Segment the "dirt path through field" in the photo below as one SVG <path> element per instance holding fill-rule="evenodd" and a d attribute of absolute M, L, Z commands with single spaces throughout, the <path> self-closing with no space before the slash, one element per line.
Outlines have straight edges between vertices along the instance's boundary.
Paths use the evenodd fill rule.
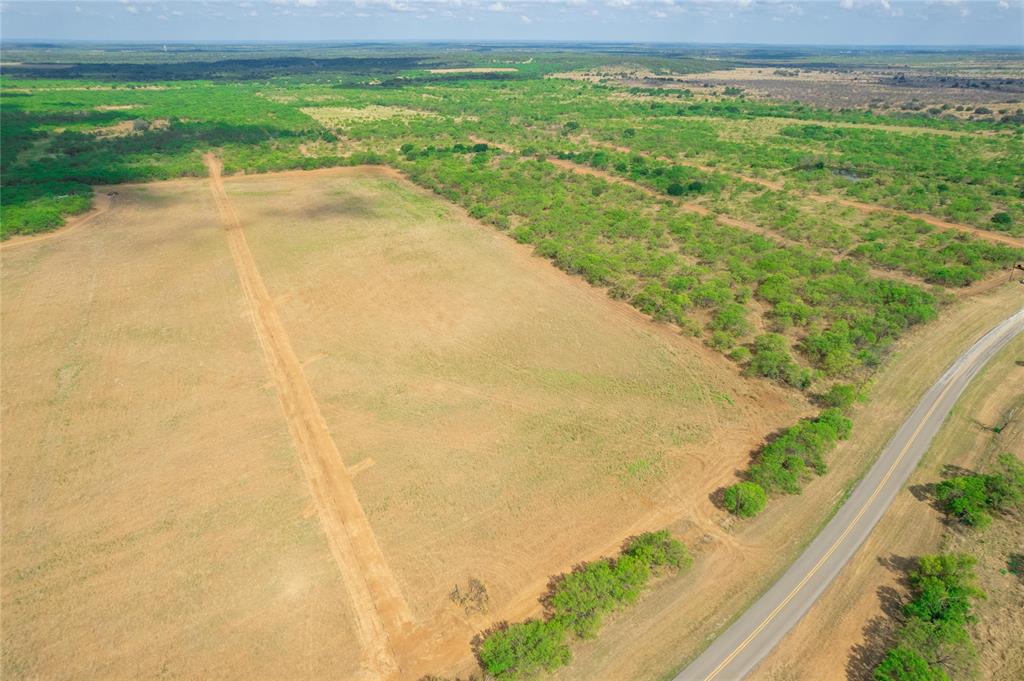
<path fill-rule="evenodd" d="M 407 604 L 382 553 L 336 445 L 251 253 L 241 224 L 227 196 L 221 176 L 221 162 L 210 153 L 203 158 L 209 170 L 210 185 L 259 339 L 275 382 L 280 400 L 332 553 L 341 570 L 343 580 L 352 600 L 353 613 L 361 639 L 365 668 L 375 678 L 393 678 L 399 672 L 393 645 L 412 632 L 414 622 Z"/>
<path fill-rule="evenodd" d="M 567 160 L 550 158 L 546 160 L 556 166 L 575 173 L 596 176 L 613 183 L 622 184 L 635 188 L 658 200 L 669 200 L 686 211 L 703 216 L 712 216 L 718 223 L 761 236 L 785 247 L 805 249 L 809 249 L 809 246 L 787 238 L 753 223 L 715 213 L 703 206 L 660 193 L 641 184 L 611 173 L 575 163 Z M 870 274 L 878 278 L 918 285 L 927 285 L 921 280 L 898 272 L 868 267 Z M 835 263 L 847 259 L 843 254 L 835 254 L 830 257 Z"/>
<path fill-rule="evenodd" d="M 965 232 L 985 241 L 1024 248 L 1024 239 L 982 229 L 968 225 L 946 221 L 928 214 L 903 210 L 841 197 L 801 191 L 796 194 L 820 203 L 837 203 L 844 206 L 851 207 L 866 213 L 889 212 L 920 220 L 940 229 Z M 652 154 L 609 143 L 597 141 L 580 135 L 579 140 L 597 147 L 689 167 L 708 173 L 717 173 L 776 191 L 784 191 L 785 187 L 783 182 L 749 175 L 702 164 L 684 159 Z"/>

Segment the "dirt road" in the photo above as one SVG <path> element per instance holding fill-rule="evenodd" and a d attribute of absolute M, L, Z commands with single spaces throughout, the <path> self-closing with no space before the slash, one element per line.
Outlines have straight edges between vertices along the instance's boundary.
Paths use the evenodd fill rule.
<path fill-rule="evenodd" d="M 798 190 L 796 194 L 819 203 L 836 203 L 859 210 L 865 213 L 886 212 L 897 214 L 920 220 L 940 229 L 964 232 L 988 242 L 1003 244 L 1024 249 L 1024 239 L 963 224 L 946 221 L 928 214 L 902 210 L 886 206 L 830 195 Z M 784 182 L 745 174 L 717 167 L 709 166 L 682 158 L 671 158 L 667 156 L 652 154 L 609 143 L 597 141 L 581 135 L 577 140 L 596 147 L 681 165 L 709 173 L 719 173 L 749 183 L 758 185 L 774 191 L 782 191 L 786 188 Z M 491 144 L 503 149 L 500 145 Z"/>
<path fill-rule="evenodd" d="M 769 590 L 677 677 L 676 681 L 736 680 L 745 677 L 801 619 L 856 552 L 886 511 L 928 448 L 933 438 L 972 379 L 997 352 L 1024 329 L 1024 309 L 1020 309 L 983 336 L 954 362 L 925 395 L 882 452 L 878 459 L 838 512 L 798 559 Z"/>
<path fill-rule="evenodd" d="M 264 284 L 247 242 L 244 231 L 224 189 L 220 160 L 209 153 L 204 159 L 209 171 L 210 185 L 251 314 L 253 323 L 269 367 L 327 539 L 352 601 L 353 613 L 361 639 L 364 666 L 370 678 L 393 678 L 399 673 L 392 642 L 411 633 L 414 625 L 412 615 L 384 557 L 358 498 L 350 477 L 268 291 Z"/>
<path fill-rule="evenodd" d="M 599 177 L 606 181 L 629 186 L 639 190 L 656 200 L 671 201 L 684 210 L 702 216 L 710 216 L 720 224 L 761 236 L 781 246 L 805 250 L 809 248 L 807 245 L 780 235 L 775 232 L 752 223 L 713 212 L 700 204 L 684 201 L 676 197 L 661 193 L 635 181 L 601 170 L 562 159 L 548 158 L 548 162 L 558 167 L 575 173 Z M 868 267 L 870 274 L 877 278 L 919 285 L 926 285 L 922 280 L 899 272 Z M 836 253 L 830 257 L 836 263 L 847 259 L 844 254 Z"/>

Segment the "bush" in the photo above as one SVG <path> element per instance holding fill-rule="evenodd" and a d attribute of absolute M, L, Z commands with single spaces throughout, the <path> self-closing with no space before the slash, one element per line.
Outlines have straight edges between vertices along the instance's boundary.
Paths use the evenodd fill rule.
<path fill-rule="evenodd" d="M 744 481 L 726 488 L 724 495 L 724 506 L 731 512 L 741 517 L 753 517 L 760 513 L 766 505 L 767 499 L 767 494 L 761 486 L 753 482 Z"/>
<path fill-rule="evenodd" d="M 859 397 L 859 394 L 856 386 L 849 384 L 835 384 L 822 396 L 821 401 L 826 407 L 839 409 L 845 411 L 855 403 Z"/>
<path fill-rule="evenodd" d="M 692 558 L 684 545 L 666 530 L 661 530 L 654 532 L 648 532 L 628 539 L 624 547 L 622 553 L 642 560 L 649 567 L 653 569 L 665 567 L 673 569 L 688 569 L 692 564 Z"/>
<path fill-rule="evenodd" d="M 912 649 L 902 646 L 898 646 L 889 650 L 881 662 L 875 669 L 873 675 L 876 681 L 948 681 L 949 677 L 941 668 L 930 665 L 919 653 Z"/>
<path fill-rule="evenodd" d="M 811 381 L 811 374 L 796 363 L 787 351 L 785 338 L 779 334 L 767 333 L 759 336 L 755 339 L 749 371 L 754 374 L 781 382 L 800 389 L 808 387 Z"/>
<path fill-rule="evenodd" d="M 992 223 L 1003 227 L 1008 226 L 1012 224 L 1012 217 L 1006 212 L 998 212 L 993 215 L 991 219 Z"/>
<path fill-rule="evenodd" d="M 973 600 L 986 597 L 984 593 L 974 585 L 976 560 L 971 556 L 960 554 L 942 554 L 920 557 L 917 568 L 908 575 L 912 599 L 903 608 L 905 621 L 896 635 L 897 645 L 889 650 L 874 671 L 876 681 L 914 680 L 933 681 L 947 680 L 949 672 L 967 675 L 976 654 L 967 628 L 974 622 L 972 607 Z"/>
<path fill-rule="evenodd" d="M 965 524 L 981 528 L 986 527 L 991 521 L 991 512 L 1004 510 L 1024 504 L 1024 465 L 1011 454 L 1002 454 L 998 460 L 1000 470 L 993 474 L 986 475 L 976 474 L 962 475 L 943 481 L 936 486 L 936 497 L 940 505 L 946 513 L 959 519 Z"/>
<path fill-rule="evenodd" d="M 592 638 L 599 627 L 603 616 L 621 605 L 635 601 L 650 575 L 650 569 L 643 561 L 631 556 L 622 556 L 618 560 L 604 559 L 586 564 L 561 577 L 546 603 L 552 620 L 559 621 L 581 638 Z"/>
<path fill-rule="evenodd" d="M 567 663 L 572 658 L 564 637 L 569 630 L 582 639 L 595 636 L 604 614 L 636 600 L 654 572 L 662 569 L 677 570 L 689 567 L 693 561 L 684 545 L 672 537 L 667 530 L 656 532 L 649 532 L 628 539 L 617 559 L 606 558 L 580 565 L 570 573 L 553 578 L 544 600 L 547 618 L 509 625 L 504 622 L 477 637 L 473 646 L 481 666 L 487 674 L 499 680 L 527 678 L 543 670 L 549 671 Z"/>
<path fill-rule="evenodd" d="M 804 475 L 808 467 L 821 476 L 827 469 L 823 455 L 833 448 L 838 441 L 849 437 L 853 423 L 837 409 L 824 409 L 817 418 L 804 420 L 784 430 L 774 439 L 763 447 L 755 457 L 755 462 L 748 471 L 748 478 L 768 492 L 780 491 L 791 494 L 800 493 Z"/>
<path fill-rule="evenodd" d="M 476 652 L 480 664 L 486 673 L 498 680 L 509 680 L 529 678 L 540 671 L 551 671 L 569 662 L 572 654 L 565 642 L 565 628 L 560 622 L 552 621 L 529 620 L 525 622 L 500 627 L 486 634 L 478 644 Z"/>

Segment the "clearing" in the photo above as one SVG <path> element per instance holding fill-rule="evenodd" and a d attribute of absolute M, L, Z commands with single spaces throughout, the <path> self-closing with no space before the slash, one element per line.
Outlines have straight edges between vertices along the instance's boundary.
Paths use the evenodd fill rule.
<path fill-rule="evenodd" d="M 741 377 L 729 360 L 620 304 L 384 168 L 358 168 L 122 185 L 104 209 L 49 239 L 15 241 L 3 250 L 4 565 L 3 586 L 5 672 L 12 678 L 54 677 L 217 678 L 406 678 L 471 669 L 470 638 L 495 621 L 534 615 L 548 576 L 616 548 L 630 534 L 671 524 L 687 540 L 734 555 L 738 548 L 709 500 L 766 434 L 812 411 L 799 395 Z M 490 611 L 469 616 L 447 597 L 452 588 L 480 578 L 490 595 Z"/>

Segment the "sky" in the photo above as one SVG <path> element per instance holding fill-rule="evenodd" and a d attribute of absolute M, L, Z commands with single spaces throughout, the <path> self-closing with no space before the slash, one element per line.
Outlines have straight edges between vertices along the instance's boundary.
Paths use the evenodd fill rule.
<path fill-rule="evenodd" d="M 240 0 L 236 1 L 88 0 L 3 0 L 0 4 L 0 36 L 4 40 L 73 40 L 170 42 L 185 41 L 360 41 L 364 40 L 595 41 L 825 45 L 939 45 L 1024 46 L 1024 0 Z"/>

